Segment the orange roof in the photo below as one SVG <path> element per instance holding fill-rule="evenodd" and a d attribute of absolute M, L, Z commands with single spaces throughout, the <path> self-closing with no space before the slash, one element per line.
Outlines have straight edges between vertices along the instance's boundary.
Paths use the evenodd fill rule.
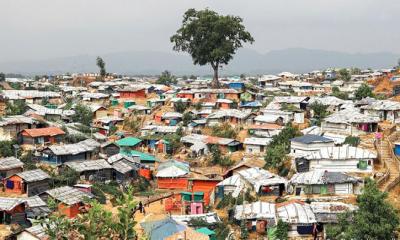
<path fill-rule="evenodd" d="M 36 137 L 47 136 L 51 136 L 62 135 L 66 133 L 58 127 L 48 127 L 46 128 L 27 129 L 23 130 L 22 135 L 27 136 Z"/>

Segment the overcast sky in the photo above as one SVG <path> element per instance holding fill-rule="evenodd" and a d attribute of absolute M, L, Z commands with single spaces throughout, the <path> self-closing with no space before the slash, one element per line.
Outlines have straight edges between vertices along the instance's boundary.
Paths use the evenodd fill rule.
<path fill-rule="evenodd" d="M 400 0 L 250 0 L 209 0 L 205 1 L 185 0 L 34 0 L 1 0 L 0 5 L 0 61 L 38 59 L 89 54 L 99 55 L 113 52 L 139 50 L 171 51 L 172 46 L 168 39 L 179 26 L 184 12 L 189 8 L 201 9 L 208 7 L 223 14 L 239 15 L 244 19 L 244 23 L 256 40 L 252 46 L 245 46 L 263 53 L 272 50 L 298 47 L 349 52 L 378 52 L 383 51 L 400 53 L 400 33 L 399 29 L 400 15 Z"/>

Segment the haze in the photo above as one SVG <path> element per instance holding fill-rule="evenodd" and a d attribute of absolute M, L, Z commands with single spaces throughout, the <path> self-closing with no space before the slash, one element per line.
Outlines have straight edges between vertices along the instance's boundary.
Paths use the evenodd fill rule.
<path fill-rule="evenodd" d="M 400 1 L 396 0 L 379 1 L 369 0 L 337 0 L 333 1 L 315 0 L 286 0 L 272 1 L 268 0 L 252 1 L 213 0 L 203 1 L 171 0 L 144 0 L 140 1 L 129 0 L 20 0 L 2 0 L 0 4 L 0 62 L 27 60 L 37 60 L 58 57 L 92 54 L 97 55 L 115 52 L 132 51 L 155 51 L 172 52 L 169 38 L 180 25 L 183 13 L 189 8 L 203 8 L 208 7 L 222 14 L 240 15 L 248 29 L 253 35 L 256 41 L 250 48 L 262 53 L 272 50 L 298 47 L 338 51 L 353 53 L 387 52 L 400 53 L 400 31 L 398 31 Z"/>

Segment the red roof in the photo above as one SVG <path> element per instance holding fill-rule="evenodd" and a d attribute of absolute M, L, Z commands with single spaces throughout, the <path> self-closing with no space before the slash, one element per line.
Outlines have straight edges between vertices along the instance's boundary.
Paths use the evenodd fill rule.
<path fill-rule="evenodd" d="M 27 136 L 36 137 L 47 136 L 51 136 L 62 135 L 66 133 L 61 129 L 57 127 L 49 127 L 45 128 L 27 129 L 23 130 L 22 135 Z"/>

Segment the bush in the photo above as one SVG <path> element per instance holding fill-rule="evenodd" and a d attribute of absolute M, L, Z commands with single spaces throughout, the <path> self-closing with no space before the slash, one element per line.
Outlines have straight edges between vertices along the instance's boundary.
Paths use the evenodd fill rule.
<path fill-rule="evenodd" d="M 185 111 L 188 107 L 189 106 L 185 103 L 181 101 L 178 101 L 174 103 L 174 107 L 175 111 L 181 113 L 185 112 Z"/>
<path fill-rule="evenodd" d="M 284 240 L 288 239 L 289 223 L 284 222 L 280 219 L 279 219 L 277 224 L 276 239 L 283 240 Z"/>
<path fill-rule="evenodd" d="M 235 130 L 229 123 L 225 122 L 225 123 L 212 126 L 212 135 L 215 136 L 225 138 L 230 138 L 235 139 L 237 135 L 236 131 Z"/>
<path fill-rule="evenodd" d="M 347 136 L 345 139 L 344 144 L 347 144 L 351 146 L 356 147 L 360 144 L 360 139 L 359 137 L 351 136 Z"/>
<path fill-rule="evenodd" d="M 0 141 L 0 156 L 2 157 L 6 157 L 15 156 L 15 150 L 13 146 L 13 145 L 17 144 L 17 142 L 13 140 L 14 141 Z M 17 152 L 17 157 L 19 154 L 19 152 Z"/>

